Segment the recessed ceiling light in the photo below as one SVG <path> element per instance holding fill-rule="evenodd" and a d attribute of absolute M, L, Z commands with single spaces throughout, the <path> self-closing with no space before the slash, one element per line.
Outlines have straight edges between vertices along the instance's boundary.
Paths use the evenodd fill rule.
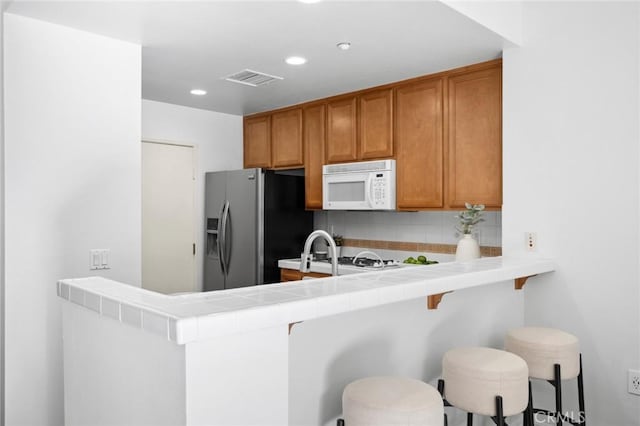
<path fill-rule="evenodd" d="M 322 0 L 297 0 L 303 3 L 310 4 L 317 3 L 321 1 Z"/>
<path fill-rule="evenodd" d="M 341 42 L 336 45 L 340 50 L 349 50 L 351 46 L 351 43 L 347 42 Z"/>
<path fill-rule="evenodd" d="M 206 90 L 198 89 L 194 89 L 190 91 L 191 94 L 199 96 L 206 95 L 207 93 L 207 91 Z"/>
<path fill-rule="evenodd" d="M 296 56 L 292 56 L 285 59 L 285 62 L 290 65 L 301 65 L 306 63 L 307 61 L 307 59 L 302 57 Z"/>

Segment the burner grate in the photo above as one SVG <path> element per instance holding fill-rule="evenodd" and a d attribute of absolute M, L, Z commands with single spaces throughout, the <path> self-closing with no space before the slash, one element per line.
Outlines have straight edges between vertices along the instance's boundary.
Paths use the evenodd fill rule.
<path fill-rule="evenodd" d="M 379 259 L 375 259 L 364 257 L 358 257 L 355 263 L 353 262 L 354 258 L 353 256 L 343 256 L 338 258 L 338 263 L 342 265 L 351 265 L 361 267 L 370 267 L 379 268 L 383 266 Z M 397 265 L 397 261 L 386 259 L 383 260 L 384 266 L 390 266 Z"/>

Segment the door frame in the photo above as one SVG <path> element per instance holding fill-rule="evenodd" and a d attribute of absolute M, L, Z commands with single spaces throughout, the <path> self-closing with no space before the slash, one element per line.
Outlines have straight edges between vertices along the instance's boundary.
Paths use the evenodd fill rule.
<path fill-rule="evenodd" d="M 193 207 L 193 213 L 192 220 L 193 226 L 191 238 L 195 249 L 193 266 L 193 280 L 191 284 L 192 292 L 202 291 L 202 286 L 198 284 L 197 257 L 200 249 L 197 243 L 197 226 L 198 218 L 196 196 L 197 181 L 198 157 L 198 146 L 194 144 L 160 139 L 146 138 L 142 138 L 140 147 L 141 151 L 141 167 L 140 172 L 142 177 L 142 144 L 146 143 L 191 148 L 192 150 L 192 165 Z M 141 215 L 141 230 L 142 228 L 142 217 Z M 142 191 L 142 184 L 141 186 L 141 193 Z"/>

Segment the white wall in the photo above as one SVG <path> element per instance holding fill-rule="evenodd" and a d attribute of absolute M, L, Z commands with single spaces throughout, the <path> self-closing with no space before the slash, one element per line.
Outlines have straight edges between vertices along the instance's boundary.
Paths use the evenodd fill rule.
<path fill-rule="evenodd" d="M 73 303 L 61 300 L 62 306 L 65 396 L 65 426 L 140 426 L 177 426 L 186 424 L 185 359 L 185 346 L 176 344 L 164 338 L 128 324 L 124 324 Z"/>
<path fill-rule="evenodd" d="M 524 1 L 508 0 L 490 1 L 466 0 L 440 0 L 444 4 L 484 26 L 502 37 L 509 42 L 516 45 L 521 45 L 523 40 L 522 17 L 522 8 Z"/>
<path fill-rule="evenodd" d="M 139 46 L 7 13 L 5 17 L 5 116 L 6 194 L 6 423 L 12 425 L 63 425 L 63 404 L 61 316 L 55 283 L 59 278 L 101 275 L 123 282 L 140 285 L 141 186 L 140 169 L 140 130 L 141 54 Z M 89 269 L 89 251 L 93 248 L 111 248 L 111 270 L 98 273 Z"/>
<path fill-rule="evenodd" d="M 4 252 L 4 246 L 5 242 L 4 233 L 4 177 L 5 173 L 4 168 L 4 79 L 3 75 L 4 61 L 4 49 L 3 45 L 4 23 L 4 14 L 5 2 L 0 0 L 0 425 L 4 425 L 4 397 L 5 393 L 4 388 L 4 353 L 5 329 L 4 322 L 5 312 L 4 303 L 5 283 L 4 276 L 5 266 L 4 261 L 5 257 Z"/>
<path fill-rule="evenodd" d="M 524 6 L 524 47 L 505 50 L 503 62 L 504 98 L 504 172 L 503 251 L 507 254 L 523 254 L 524 231 L 537 231 L 539 254 L 556 258 L 558 266 L 556 273 L 532 280 L 525 288 L 525 322 L 530 325 L 559 327 L 579 336 L 584 359 L 587 418 L 591 425 L 625 426 L 640 425 L 640 398 L 626 393 L 627 368 L 640 368 L 639 201 L 639 60 L 639 12 L 637 3 L 552 3 L 526 2 Z"/>
<path fill-rule="evenodd" d="M 163 141 L 196 146 L 197 164 L 195 195 L 195 205 L 196 217 L 195 221 L 196 239 L 196 281 L 197 287 L 202 288 L 203 251 L 204 235 L 202 231 L 205 227 L 204 210 L 204 173 L 210 171 L 238 169 L 243 167 L 243 136 L 242 117 L 148 100 L 142 100 L 142 136 L 143 140 Z"/>
<path fill-rule="evenodd" d="M 288 413 L 288 328 L 286 324 L 243 332 L 217 336 L 215 332 L 208 338 L 180 345 L 167 339 L 166 318 L 144 311 L 129 306 L 128 312 L 138 312 L 138 320 L 143 318 L 145 330 L 140 329 L 140 321 L 117 321 L 71 302 L 61 300 L 63 321 L 65 376 L 66 426 L 241 426 L 286 426 Z M 147 321 L 153 325 L 147 328 Z"/>
<path fill-rule="evenodd" d="M 441 372 L 441 358 L 446 351 L 455 347 L 480 345 L 502 348 L 504 335 L 508 329 L 522 326 L 523 292 L 514 290 L 512 281 L 479 288 L 467 289 L 445 295 L 437 310 L 427 310 L 424 298 L 304 322 L 293 327 L 289 340 L 289 424 L 297 426 L 335 425 L 335 418 L 342 412 L 341 397 L 345 385 L 358 378 L 377 375 L 397 375 L 424 380 L 435 386 Z M 449 425 L 465 425 L 466 415 L 454 410 L 447 410 L 450 414 Z"/>

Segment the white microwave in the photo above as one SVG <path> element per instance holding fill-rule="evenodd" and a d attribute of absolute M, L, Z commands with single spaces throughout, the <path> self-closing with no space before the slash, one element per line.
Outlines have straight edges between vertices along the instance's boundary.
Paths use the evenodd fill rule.
<path fill-rule="evenodd" d="M 323 209 L 328 210 L 396 210 L 396 170 L 395 159 L 384 160 L 326 165 L 323 166 Z"/>

